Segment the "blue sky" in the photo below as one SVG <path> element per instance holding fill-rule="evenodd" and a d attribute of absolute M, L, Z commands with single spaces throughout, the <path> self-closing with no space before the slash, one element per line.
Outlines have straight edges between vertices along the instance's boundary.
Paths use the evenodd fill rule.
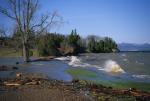
<path fill-rule="evenodd" d="M 59 12 L 59 13 L 63 18 L 66 23 L 65 23 L 58 29 L 52 30 L 58 32 L 65 34 L 70 34 L 71 30 L 76 28 L 78 33 L 83 37 L 85 37 L 92 34 L 100 36 L 108 36 L 113 38 L 116 42 L 120 43 L 124 42 L 129 43 L 150 43 L 150 0 L 39 0 L 41 5 L 40 6 L 40 11 L 45 12 L 52 12 L 56 10 Z M 0 15 L 2 20 L 1 22 L 5 21 L 6 18 L 5 18 Z"/>

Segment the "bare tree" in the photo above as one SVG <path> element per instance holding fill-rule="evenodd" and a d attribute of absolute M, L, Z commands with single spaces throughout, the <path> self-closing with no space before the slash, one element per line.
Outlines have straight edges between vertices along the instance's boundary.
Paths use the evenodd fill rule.
<path fill-rule="evenodd" d="M 6 28 L 4 26 L 0 26 L 0 37 L 6 37 Z"/>
<path fill-rule="evenodd" d="M 6 34 L 6 30 L 4 26 L 0 25 L 0 46 L 5 46 Z"/>
<path fill-rule="evenodd" d="M 55 11 L 51 16 L 49 15 L 43 15 L 40 20 L 37 18 L 36 13 L 37 10 L 39 5 L 39 1 L 37 0 L 8 0 L 8 4 L 9 6 L 8 8 L 0 7 L 0 12 L 8 17 L 13 20 L 14 20 L 18 28 L 20 33 L 21 33 L 21 37 L 23 48 L 23 53 L 24 61 L 27 62 L 29 61 L 29 50 L 28 43 L 30 34 L 34 31 L 38 31 L 36 32 L 41 33 L 50 26 L 58 22 L 58 18 L 57 20 L 58 15 Z M 35 22 L 34 22 L 35 20 L 39 20 Z"/>

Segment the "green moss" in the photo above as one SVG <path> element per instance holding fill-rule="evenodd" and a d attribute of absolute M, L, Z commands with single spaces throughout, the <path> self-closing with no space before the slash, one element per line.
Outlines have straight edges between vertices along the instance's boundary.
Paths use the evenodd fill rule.
<path fill-rule="evenodd" d="M 139 83 L 138 81 L 138 83 L 130 81 L 126 82 L 120 81 L 113 82 L 111 81 L 107 82 L 109 81 L 96 80 L 98 81 L 92 81 L 97 84 L 101 84 L 106 86 L 110 86 L 117 89 L 126 89 L 133 88 L 146 91 L 150 92 L 150 85 L 149 87 L 150 84 L 148 83 Z"/>
<path fill-rule="evenodd" d="M 71 69 L 66 70 L 66 72 L 73 76 L 75 78 L 79 76 L 84 77 L 94 77 L 92 78 L 97 77 L 97 74 L 95 72 L 87 70 L 88 69 L 78 68 L 73 68 Z"/>
<path fill-rule="evenodd" d="M 129 82 L 114 82 L 112 86 L 113 86 L 117 88 L 134 88 L 146 91 L 150 91 L 150 84 L 148 83 L 143 83 Z"/>

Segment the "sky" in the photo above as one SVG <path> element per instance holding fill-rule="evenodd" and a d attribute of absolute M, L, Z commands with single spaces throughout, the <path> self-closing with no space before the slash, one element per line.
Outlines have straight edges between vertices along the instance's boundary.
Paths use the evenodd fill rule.
<path fill-rule="evenodd" d="M 96 35 L 102 37 L 107 36 L 112 38 L 118 43 L 135 43 L 139 44 L 146 43 L 150 43 L 150 0 L 39 0 L 40 2 L 40 12 L 50 12 L 57 11 L 63 18 L 65 23 L 60 26 L 60 27 L 53 30 L 51 31 L 64 34 L 68 34 L 70 33 L 72 29 L 76 29 L 78 33 L 79 34 L 83 37 L 85 37 L 88 35 Z M 0 19 L 1 19 L 0 23 L 8 22 L 11 21 L 5 18 L 5 17 L 0 15 Z M 8 25 L 8 23 L 4 25 L 6 26 L 10 26 L 10 22 Z"/>

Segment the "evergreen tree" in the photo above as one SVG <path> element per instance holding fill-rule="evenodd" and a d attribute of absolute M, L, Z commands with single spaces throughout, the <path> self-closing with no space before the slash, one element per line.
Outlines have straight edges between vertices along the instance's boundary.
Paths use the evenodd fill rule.
<path fill-rule="evenodd" d="M 113 42 L 113 39 L 108 37 L 106 37 L 102 39 L 96 40 L 96 39 L 95 35 L 94 38 L 92 35 L 89 39 L 88 47 L 87 47 L 89 52 L 98 53 L 104 52 L 107 53 L 115 51 L 118 51 L 117 46 L 117 45 L 114 40 Z"/>

